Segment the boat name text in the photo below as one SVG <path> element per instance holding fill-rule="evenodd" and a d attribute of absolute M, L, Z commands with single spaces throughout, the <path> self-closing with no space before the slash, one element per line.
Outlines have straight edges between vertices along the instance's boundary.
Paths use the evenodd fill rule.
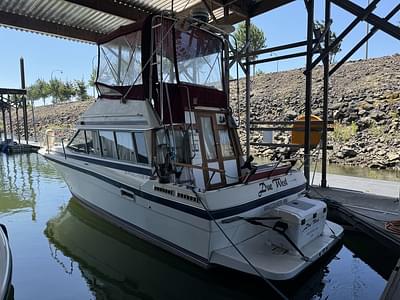
<path fill-rule="evenodd" d="M 258 184 L 260 189 L 258 193 L 259 198 L 260 197 L 265 193 L 268 191 L 272 191 L 275 187 L 277 189 L 288 185 L 287 179 L 286 177 L 284 178 L 276 178 L 271 181 L 273 182 L 267 183 L 263 182 Z"/>

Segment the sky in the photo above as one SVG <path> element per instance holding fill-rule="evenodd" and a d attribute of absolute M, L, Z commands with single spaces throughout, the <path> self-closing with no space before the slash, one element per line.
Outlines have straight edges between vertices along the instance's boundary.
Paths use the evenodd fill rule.
<path fill-rule="evenodd" d="M 28 86 L 33 83 L 39 78 L 48 80 L 52 77 L 68 80 L 81 79 L 88 80 L 92 69 L 92 64 L 96 63 L 97 49 L 94 45 L 32 33 L 0 27 L 0 38 L 1 42 L 0 53 L 0 87 L 15 88 L 20 88 L 19 58 L 23 57 L 25 61 L 26 85 Z M 296 1 L 278 9 L 253 18 L 252 22 L 264 31 L 267 41 L 267 46 L 270 47 L 305 40 L 306 36 L 306 13 L 303 0 Z M 400 41 L 382 32 L 378 31 L 369 42 L 369 57 L 378 57 L 400 53 Z M 305 58 L 296 58 L 288 60 L 263 64 L 256 67 L 264 72 L 273 72 L 304 67 Z M 355 17 L 332 4 L 332 17 L 333 21 L 332 30 L 338 34 L 352 21 Z M 345 38 L 342 44 L 342 51 L 338 54 L 337 59 L 346 54 L 348 50 L 366 34 L 366 23 L 362 22 Z M 399 0 L 382 0 L 374 13 L 383 17 L 397 4 Z M 324 20 L 324 0 L 315 0 L 315 20 Z M 353 60 L 365 58 L 365 49 L 363 46 L 352 58 Z M 400 25 L 400 13 L 398 13 L 390 20 L 393 24 Z M 365 8 L 369 0 L 351 0 Z M 281 54 L 290 53 L 283 51 L 266 55 L 265 58 Z M 305 51 L 298 47 L 297 51 Z"/>

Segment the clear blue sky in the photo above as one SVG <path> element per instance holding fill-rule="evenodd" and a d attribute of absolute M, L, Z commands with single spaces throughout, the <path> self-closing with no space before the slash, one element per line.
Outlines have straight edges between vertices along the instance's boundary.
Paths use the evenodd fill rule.
<path fill-rule="evenodd" d="M 0 27 L 0 40 L 2 41 L 0 49 L 0 87 L 20 87 L 19 58 L 24 57 L 25 61 L 26 81 L 28 86 L 38 78 L 49 80 L 53 71 L 53 76 L 64 80 L 83 79 L 87 80 L 91 71 L 92 61 L 98 52 L 94 45 L 70 41 L 62 39 Z M 298 0 L 293 3 L 287 5 L 282 8 L 257 17 L 252 21 L 266 33 L 268 47 L 304 40 L 306 36 L 306 16 L 303 0 Z M 400 53 L 400 42 L 382 32 L 378 32 L 369 42 L 369 57 L 377 57 Z M 333 5 L 332 6 L 333 30 L 338 34 L 354 19 L 352 15 Z M 361 23 L 347 36 L 342 45 L 343 50 L 338 56 L 344 55 L 365 33 L 366 29 L 365 23 Z M 279 62 L 279 70 L 284 70 L 303 67 L 305 61 L 303 57 Z M 400 0 L 381 0 L 381 4 L 377 8 L 376 13 L 383 18 Z M 316 20 L 324 20 L 324 0 L 315 0 L 316 6 Z M 275 71 L 277 67 L 276 61 L 258 66 L 258 68 L 266 72 Z M 365 49 L 361 48 L 351 59 L 359 59 L 365 57 Z M 399 13 L 390 20 L 397 26 L 400 22 L 400 15 Z M 352 0 L 365 7 L 369 0 Z M 54 70 L 62 70 L 63 74 Z M 285 53 L 280 51 L 279 55 Z"/>

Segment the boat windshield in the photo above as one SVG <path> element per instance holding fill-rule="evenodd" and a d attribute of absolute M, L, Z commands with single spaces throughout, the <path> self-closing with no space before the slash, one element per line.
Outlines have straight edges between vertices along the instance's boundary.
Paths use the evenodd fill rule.
<path fill-rule="evenodd" d="M 142 84 L 141 69 L 142 71 L 141 58 L 141 31 L 136 31 L 119 37 L 99 46 L 99 65 L 97 83 L 99 83 L 98 87 L 101 94 L 121 95 L 119 89 L 115 89 L 115 87 L 121 87 L 125 86 L 138 85 Z"/>
<path fill-rule="evenodd" d="M 158 67 L 158 74 L 162 74 L 163 82 L 175 83 L 177 77 L 180 82 L 203 86 L 223 90 L 222 54 L 223 48 L 223 43 L 221 39 L 201 29 L 191 26 L 186 30 L 181 29 L 169 19 L 164 18 L 161 22 L 161 16 L 154 22 L 163 25 L 161 26 L 155 25 L 155 36 Z M 177 75 L 175 77 L 174 67 L 176 61 Z M 161 40 L 163 42 L 161 48 Z"/>

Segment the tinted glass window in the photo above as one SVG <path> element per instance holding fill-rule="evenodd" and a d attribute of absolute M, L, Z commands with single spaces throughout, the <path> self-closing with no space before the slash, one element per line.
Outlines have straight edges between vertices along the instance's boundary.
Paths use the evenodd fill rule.
<path fill-rule="evenodd" d="M 86 136 L 87 146 L 89 154 L 100 155 L 100 147 L 99 143 L 98 132 L 95 130 L 86 130 Z"/>
<path fill-rule="evenodd" d="M 136 162 L 136 156 L 133 139 L 133 136 L 131 132 L 116 132 L 116 137 L 118 154 L 120 160 Z"/>
<path fill-rule="evenodd" d="M 85 138 L 84 131 L 78 131 L 74 138 L 73 139 L 68 146 L 71 149 L 75 151 L 82 152 L 86 152 L 86 142 Z"/>
<path fill-rule="evenodd" d="M 100 141 L 101 141 L 102 153 L 103 157 L 115 158 L 116 159 L 118 158 L 116 149 L 115 144 L 114 135 L 113 131 L 99 131 Z"/>
<path fill-rule="evenodd" d="M 148 163 L 148 159 L 147 146 L 144 134 L 143 132 L 137 132 L 133 135 L 135 135 L 136 144 L 137 152 L 137 160 L 138 162 L 147 164 Z"/>

